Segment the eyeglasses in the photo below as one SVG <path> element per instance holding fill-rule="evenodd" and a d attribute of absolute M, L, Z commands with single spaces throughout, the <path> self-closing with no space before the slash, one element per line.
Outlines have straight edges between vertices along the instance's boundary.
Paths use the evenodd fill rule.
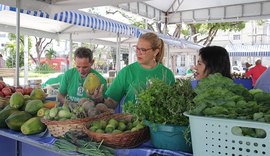
<path fill-rule="evenodd" d="M 136 51 L 137 54 L 139 52 L 143 55 L 145 55 L 147 51 L 151 50 L 152 49 L 154 48 L 147 48 L 149 49 L 143 48 L 139 48 L 136 46 L 134 46 L 134 47 Z"/>

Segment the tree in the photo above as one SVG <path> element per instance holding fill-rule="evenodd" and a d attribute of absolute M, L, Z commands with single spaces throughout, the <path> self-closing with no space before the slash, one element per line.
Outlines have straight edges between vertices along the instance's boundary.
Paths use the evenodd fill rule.
<path fill-rule="evenodd" d="M 52 40 L 52 39 L 47 40 L 46 38 L 34 37 L 36 42 L 35 46 L 37 57 L 37 59 L 34 58 L 32 54 L 30 54 L 31 59 L 34 61 L 37 66 L 41 65 L 40 64 L 41 55 L 43 54 L 46 49 L 47 46 L 51 44 Z"/>
<path fill-rule="evenodd" d="M 218 30 L 229 31 L 240 31 L 245 28 L 245 22 L 228 22 L 216 23 L 196 24 L 187 24 L 187 28 L 183 30 L 183 24 L 179 23 L 175 24 L 175 29 L 173 32 L 173 34 L 169 34 L 166 24 L 161 24 L 160 22 L 148 20 L 148 22 L 150 21 L 153 23 L 147 23 L 147 29 L 156 32 L 171 36 L 175 38 L 180 38 L 182 33 L 186 40 L 190 40 L 190 37 L 194 43 L 201 43 L 206 46 L 210 45 L 212 42 L 218 31 Z M 110 10 L 105 12 L 108 14 L 114 14 L 118 13 L 125 18 L 129 20 L 131 24 L 140 28 L 145 29 L 146 27 L 144 22 L 146 21 L 142 20 L 139 20 L 133 17 L 134 16 L 129 16 L 121 11 L 122 10 Z M 198 38 L 198 34 L 199 34 L 204 37 Z"/>
<path fill-rule="evenodd" d="M 45 50 L 46 54 L 44 55 L 49 59 L 57 57 L 56 56 L 56 51 L 52 48 Z"/>
<path fill-rule="evenodd" d="M 12 68 L 16 66 L 16 35 L 11 33 L 8 34 L 9 42 L 5 45 L 4 50 L 7 53 L 5 54 L 9 54 L 9 55 L 6 61 L 7 67 L 11 67 Z M 24 65 L 24 36 L 20 36 L 19 43 L 20 43 L 19 58 L 19 67 L 25 66 Z M 28 37 L 28 47 L 30 50 L 32 46 L 30 37 Z"/>
<path fill-rule="evenodd" d="M 203 41 L 203 45 L 208 46 L 211 44 L 216 35 L 219 30 L 226 31 L 240 31 L 245 28 L 245 22 L 241 21 L 242 22 L 229 22 L 215 23 L 197 24 L 188 24 L 188 30 L 182 30 L 181 32 L 187 36 L 188 34 L 188 39 L 191 37 L 194 43 L 202 43 Z M 199 33 L 203 37 L 199 39 L 198 36 Z"/>

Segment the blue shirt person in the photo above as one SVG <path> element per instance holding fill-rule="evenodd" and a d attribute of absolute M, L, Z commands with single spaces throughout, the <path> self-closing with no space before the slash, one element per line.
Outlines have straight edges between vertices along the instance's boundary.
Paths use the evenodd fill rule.
<path fill-rule="evenodd" d="M 266 92 L 270 93 L 270 67 L 268 67 L 268 69 L 260 76 L 256 82 L 255 86 L 253 87 L 256 89 L 260 89 L 264 91 L 265 92 Z"/>

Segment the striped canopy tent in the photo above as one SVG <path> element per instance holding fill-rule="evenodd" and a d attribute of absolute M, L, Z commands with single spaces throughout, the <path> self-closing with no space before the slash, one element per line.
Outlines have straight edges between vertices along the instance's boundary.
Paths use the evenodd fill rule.
<path fill-rule="evenodd" d="M 228 52 L 230 56 L 235 57 L 270 57 L 270 45 L 229 45 L 225 47 Z"/>
<path fill-rule="evenodd" d="M 57 13 L 53 15 L 49 15 L 48 13 L 41 11 L 35 11 L 25 10 L 21 9 L 21 28 L 22 34 L 30 35 L 49 38 L 56 39 L 66 39 L 71 41 L 86 42 L 90 42 L 103 43 L 112 45 L 117 46 L 117 58 L 116 62 L 118 62 L 118 68 L 120 60 L 119 44 L 127 43 L 130 47 L 130 43 L 135 44 L 137 39 L 141 34 L 146 32 L 148 30 L 143 30 L 136 27 L 112 20 L 101 16 L 95 15 L 80 11 L 66 11 Z M 0 30 L 2 26 L 3 31 L 14 32 L 16 27 L 15 15 L 16 8 L 0 5 Z M 158 34 L 166 43 L 181 48 L 185 47 L 189 47 L 198 48 L 198 46 L 190 42 L 186 41 L 182 39 L 175 39 L 162 34 Z M 70 62 L 72 62 L 72 48 L 70 45 Z M 128 40 L 133 38 L 134 40 Z"/>
<path fill-rule="evenodd" d="M 100 16 L 76 10 L 77 11 L 67 11 L 61 12 L 54 14 L 51 18 L 54 20 L 66 23 L 73 25 L 64 31 L 66 32 L 64 33 L 59 34 L 60 38 L 65 38 L 64 35 L 72 33 L 72 38 L 76 41 L 87 41 L 98 40 L 98 39 L 106 41 L 106 37 L 108 42 L 112 40 L 109 38 L 114 38 L 114 45 L 117 39 L 117 37 L 121 37 L 123 40 L 127 38 L 137 38 L 139 34 L 139 31 L 137 27 L 132 26 L 110 19 Z M 72 27 L 74 26 L 80 26 L 80 30 L 77 30 L 79 29 Z"/>
<path fill-rule="evenodd" d="M 21 14 L 20 29 L 23 35 L 28 35 L 48 38 L 57 39 L 66 39 L 71 41 L 86 42 L 91 42 L 95 41 L 101 42 L 107 44 L 106 42 L 112 43 L 119 46 L 117 43 L 122 42 L 118 39 L 121 37 L 126 38 L 138 37 L 139 32 L 136 27 L 130 27 L 129 25 L 111 20 L 111 19 L 104 18 L 97 16 L 78 11 L 61 12 L 53 15 L 50 15 L 42 11 L 34 11 L 20 9 Z M 0 5 L 0 30 L 7 32 L 15 33 L 16 27 L 16 8 L 2 5 Z M 72 46 L 70 46 L 70 62 L 72 62 Z M 105 38 L 114 38 L 114 40 L 106 41 Z M 15 84 L 18 85 L 18 83 Z"/>

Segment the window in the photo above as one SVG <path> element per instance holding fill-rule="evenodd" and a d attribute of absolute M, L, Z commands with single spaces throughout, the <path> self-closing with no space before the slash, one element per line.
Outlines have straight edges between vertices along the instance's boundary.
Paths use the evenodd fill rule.
<path fill-rule="evenodd" d="M 185 55 L 181 55 L 180 66 L 184 67 L 185 65 Z"/>
<path fill-rule="evenodd" d="M 233 40 L 240 40 L 240 35 L 233 35 Z"/>

